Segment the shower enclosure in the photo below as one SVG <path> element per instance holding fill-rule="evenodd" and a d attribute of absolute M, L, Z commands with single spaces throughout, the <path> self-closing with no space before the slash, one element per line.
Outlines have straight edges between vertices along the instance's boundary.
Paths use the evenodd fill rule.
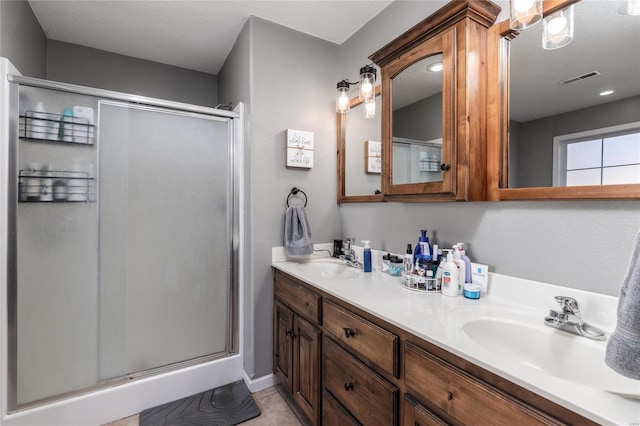
<path fill-rule="evenodd" d="M 242 114 L 9 75 L 10 123 L 8 147 L 7 196 L 7 409 L 9 413 L 230 356 L 238 353 L 238 288 L 237 269 L 238 207 L 235 138 Z"/>

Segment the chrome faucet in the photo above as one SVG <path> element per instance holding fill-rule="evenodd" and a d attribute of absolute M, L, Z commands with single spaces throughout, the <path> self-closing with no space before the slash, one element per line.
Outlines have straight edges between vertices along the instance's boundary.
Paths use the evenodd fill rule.
<path fill-rule="evenodd" d="M 555 299 L 560 305 L 560 310 L 550 310 L 549 315 L 544 317 L 545 325 L 595 340 L 606 340 L 605 332 L 602 330 L 582 320 L 580 310 L 579 303 L 574 298 L 563 296 L 556 296 Z"/>
<path fill-rule="evenodd" d="M 357 268 L 363 268 L 363 264 L 358 261 L 357 256 L 355 252 L 350 245 L 356 240 L 352 237 L 344 239 L 342 251 L 344 253 L 338 257 L 342 260 L 349 266 Z"/>

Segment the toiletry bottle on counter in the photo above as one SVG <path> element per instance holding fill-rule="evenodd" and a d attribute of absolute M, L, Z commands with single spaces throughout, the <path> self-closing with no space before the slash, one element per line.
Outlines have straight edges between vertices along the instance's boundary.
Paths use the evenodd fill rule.
<path fill-rule="evenodd" d="M 450 250 L 443 250 L 447 251 L 447 255 L 446 260 L 442 268 L 442 282 L 441 289 L 443 295 L 451 297 L 457 297 L 459 293 L 458 288 L 459 277 L 458 272 L 458 266 L 454 263 L 452 254 Z"/>
<path fill-rule="evenodd" d="M 404 260 L 404 271 L 408 273 L 412 273 L 413 269 L 413 254 L 411 244 L 407 244 L 407 249 Z"/>
<path fill-rule="evenodd" d="M 461 256 L 457 245 L 453 245 L 453 261 L 459 269 L 458 280 L 459 286 L 458 291 L 461 296 L 463 293 L 463 286 L 465 282 L 466 276 L 466 266 L 465 262 L 461 258 Z"/>
<path fill-rule="evenodd" d="M 424 254 L 422 251 L 423 247 L 422 243 L 426 241 L 428 241 L 426 235 L 427 230 L 421 230 L 421 236 L 420 236 L 413 252 L 414 256 L 413 261 L 415 265 L 416 261 L 416 260 L 419 255 Z"/>
<path fill-rule="evenodd" d="M 466 254 L 464 247 L 464 243 L 459 242 L 457 244 L 461 259 L 465 262 L 465 283 L 471 283 L 472 281 L 471 263 L 472 263 L 470 259 Z"/>
<path fill-rule="evenodd" d="M 363 260 L 364 266 L 364 272 L 371 272 L 372 270 L 372 255 L 370 245 L 370 241 L 368 240 L 363 240 L 362 242 L 364 245 L 364 250 L 363 254 L 364 262 Z"/>

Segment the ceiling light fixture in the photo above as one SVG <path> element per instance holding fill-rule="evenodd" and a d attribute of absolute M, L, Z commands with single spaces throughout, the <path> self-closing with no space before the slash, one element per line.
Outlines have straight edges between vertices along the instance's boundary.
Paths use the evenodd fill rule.
<path fill-rule="evenodd" d="M 542 19 L 543 13 L 542 5 L 544 0 L 510 0 L 510 28 L 514 30 L 522 30 L 532 26 Z"/>
<path fill-rule="evenodd" d="M 627 9 L 627 14 L 630 15 L 640 15 L 640 0 L 628 0 Z"/>
<path fill-rule="evenodd" d="M 426 69 L 431 72 L 439 72 L 443 70 L 443 64 L 440 62 L 435 62 L 437 63 L 430 64 Z"/>
<path fill-rule="evenodd" d="M 574 30 L 574 5 L 571 6 L 546 16 L 543 21 L 543 34 L 542 45 L 545 50 L 553 50 L 567 45 L 573 40 Z"/>
<path fill-rule="evenodd" d="M 612 94 L 615 92 L 612 90 L 607 90 L 602 92 L 598 95 L 603 96 L 607 96 Z"/>

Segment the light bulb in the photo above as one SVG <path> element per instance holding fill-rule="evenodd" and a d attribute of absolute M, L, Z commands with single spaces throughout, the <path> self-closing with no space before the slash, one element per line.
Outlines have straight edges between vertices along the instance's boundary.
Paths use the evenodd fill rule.
<path fill-rule="evenodd" d="M 640 0 L 628 0 L 627 11 L 628 15 L 640 15 Z"/>
<path fill-rule="evenodd" d="M 443 64 L 439 62 L 431 64 L 427 68 L 427 70 L 433 72 L 438 72 L 443 70 Z"/>
<path fill-rule="evenodd" d="M 373 100 L 366 101 L 364 105 L 364 114 L 365 118 L 369 119 L 371 118 L 375 118 L 376 114 L 376 104 L 375 99 L 371 99 Z"/>
<path fill-rule="evenodd" d="M 342 92 L 339 97 L 338 102 L 340 108 L 343 109 L 348 105 L 349 101 L 349 99 L 345 92 Z"/>
<path fill-rule="evenodd" d="M 563 31 L 567 24 L 567 19 L 563 16 L 557 16 L 549 21 L 546 28 L 549 33 L 554 35 L 558 34 L 562 31 Z"/>
<path fill-rule="evenodd" d="M 361 88 L 362 93 L 367 97 L 369 97 L 371 94 L 373 86 L 372 85 L 369 79 L 365 79 L 362 83 Z"/>

